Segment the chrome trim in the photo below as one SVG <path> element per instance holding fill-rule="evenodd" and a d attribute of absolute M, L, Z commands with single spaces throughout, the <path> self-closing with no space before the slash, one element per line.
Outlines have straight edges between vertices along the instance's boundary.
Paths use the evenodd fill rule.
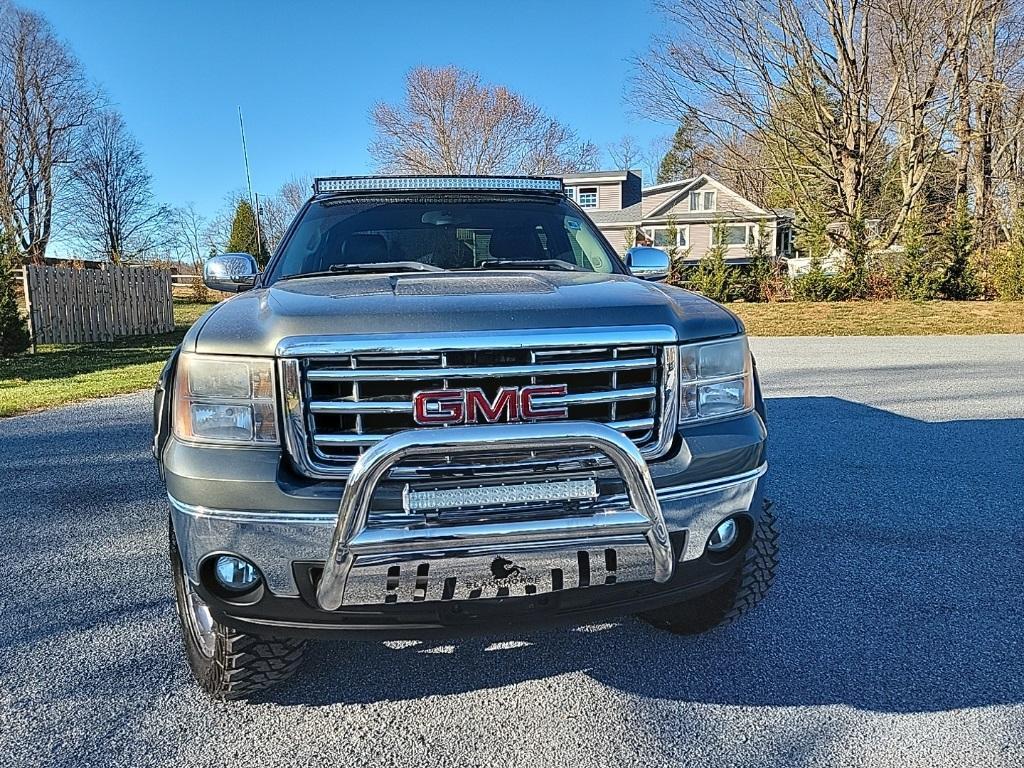
<path fill-rule="evenodd" d="M 639 449 L 646 460 L 656 460 L 668 452 L 677 433 L 679 405 L 679 349 L 674 329 L 668 326 L 619 326 L 604 328 L 547 329 L 523 331 L 497 331 L 485 334 L 468 334 L 287 337 L 277 347 L 280 385 L 282 392 L 284 445 L 300 474 L 316 479 L 337 479 L 349 476 L 353 465 L 321 461 L 316 458 L 304 409 L 299 357 L 325 357 L 356 354 L 438 354 L 448 351 L 518 349 L 545 349 L 662 345 L 657 419 L 613 422 L 614 428 L 628 431 L 658 427 L 651 438 Z M 439 378 L 458 378 L 460 373 L 478 370 L 501 372 L 542 369 L 547 373 L 555 372 L 555 365 L 537 365 L 484 368 L 444 368 Z M 569 364 L 574 366 L 595 365 L 594 369 L 614 371 L 613 365 L 649 367 L 658 363 L 656 358 Z M 328 373 L 354 376 L 378 373 L 386 377 L 405 374 L 406 369 L 335 369 Z M 371 445 L 381 435 L 330 435 L 339 438 L 333 445 Z M 418 468 L 394 468 L 393 477 L 414 477 L 422 474 Z M 560 462 L 540 460 L 523 464 L 523 468 L 562 466 Z M 417 369 L 407 378 L 421 378 L 432 374 L 430 369 Z M 365 406 L 369 401 L 361 401 L 348 412 L 371 412 Z M 350 405 L 332 404 L 333 412 L 346 412 Z M 450 465 L 450 471 L 473 471 L 473 467 Z M 580 458 L 568 460 L 565 466 L 580 466 Z M 567 397 L 589 396 L 596 393 L 578 393 Z M 316 370 L 306 374 L 315 378 Z M 610 466 L 600 458 L 597 463 Z M 588 459 L 586 466 L 595 466 Z"/>
<path fill-rule="evenodd" d="M 323 513 L 220 509 L 185 503 L 168 494 L 168 501 L 179 511 L 197 520 L 213 520 L 249 524 L 282 524 L 332 526 L 337 522 L 337 513 Z M 767 462 L 752 470 L 738 474 L 695 483 L 657 488 L 656 495 L 661 503 L 679 500 L 727 489 L 760 478 L 767 472 L 768 466 Z M 610 502 L 626 500 L 626 494 L 605 497 L 605 501 Z"/>
<path fill-rule="evenodd" d="M 656 357 L 626 359 L 615 361 L 584 361 L 572 363 L 529 364 L 505 366 L 462 366 L 455 368 L 375 369 L 319 369 L 306 372 L 310 381 L 332 381 L 446 379 L 541 375 L 576 374 L 649 368 L 657 365 Z"/>
<path fill-rule="evenodd" d="M 311 401 L 308 406 L 311 413 L 413 413 L 413 403 L 409 401 Z"/>
<path fill-rule="evenodd" d="M 401 554 L 441 548 L 460 548 L 494 544 L 498 539 L 498 546 L 531 542 L 557 542 L 615 535 L 645 534 L 653 525 L 650 518 L 634 510 L 620 510 L 594 515 L 558 518 L 547 518 L 517 522 L 485 523 L 426 528 L 367 529 L 355 536 L 349 543 L 350 548 L 358 549 L 358 556 L 388 553 Z"/>
<path fill-rule="evenodd" d="M 379 545 L 384 552 L 399 541 L 388 544 L 385 535 L 397 536 L 395 529 L 381 533 L 367 533 L 366 528 L 371 498 L 377 485 L 393 466 L 411 455 L 445 456 L 501 450 L 580 448 L 603 453 L 613 463 L 623 480 L 634 514 L 643 518 L 644 533 L 654 561 L 654 581 L 663 582 L 670 578 L 674 567 L 672 549 L 654 486 L 646 464 L 636 445 L 616 430 L 593 422 L 565 421 L 567 422 L 456 427 L 439 430 L 416 430 L 397 433 L 369 448 L 354 464 L 339 506 L 338 520 L 317 594 L 318 603 L 326 610 L 337 610 L 345 601 L 345 589 L 357 557 L 369 543 L 363 536 L 380 536 Z M 472 545 L 520 543 L 520 530 L 528 537 L 557 538 L 558 525 L 565 522 L 576 534 L 577 523 L 555 520 L 550 528 L 535 533 L 536 523 L 484 526 L 486 533 L 472 539 Z M 458 536 L 442 541 L 449 549 L 463 546 L 463 541 Z M 618 526 L 637 525 L 641 522 L 635 519 L 614 523 L 610 531 L 619 532 Z M 603 513 L 596 513 L 596 527 L 587 531 L 600 530 Z"/>
<path fill-rule="evenodd" d="M 638 387 L 630 389 L 613 390 L 605 392 L 589 392 L 550 397 L 536 397 L 534 403 L 538 405 L 551 406 L 575 404 L 604 404 L 626 400 L 654 398 L 658 395 L 657 387 Z"/>
<path fill-rule="evenodd" d="M 277 357 L 328 357 L 341 355 L 379 353 L 383 354 L 436 353 L 442 351 L 469 351 L 481 349 L 523 349 L 565 347 L 579 345 L 602 346 L 663 345 L 678 344 L 676 332 L 669 325 L 650 326 L 623 326 L 517 330 L 499 330 L 480 333 L 460 333 L 350 336 L 336 335 L 286 337 L 278 343 L 276 353 Z"/>
<path fill-rule="evenodd" d="M 336 434 L 314 435 L 312 442 L 316 445 L 373 445 L 391 436 L 384 434 L 349 434 Z M 655 418 L 638 418 L 640 419 L 624 420 L 612 422 L 603 422 L 602 425 L 621 432 L 634 431 L 642 429 L 652 429 L 655 425 Z M 428 427 L 422 429 L 445 429 L 436 427 Z"/>

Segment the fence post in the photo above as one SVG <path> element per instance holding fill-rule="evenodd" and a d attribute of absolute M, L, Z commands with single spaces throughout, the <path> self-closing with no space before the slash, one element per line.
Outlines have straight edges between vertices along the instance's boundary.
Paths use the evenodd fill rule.
<path fill-rule="evenodd" d="M 37 352 L 36 343 L 36 334 L 30 285 L 29 268 L 26 264 L 21 270 L 22 281 L 26 307 L 27 321 L 30 338 L 30 350 L 33 355 Z"/>

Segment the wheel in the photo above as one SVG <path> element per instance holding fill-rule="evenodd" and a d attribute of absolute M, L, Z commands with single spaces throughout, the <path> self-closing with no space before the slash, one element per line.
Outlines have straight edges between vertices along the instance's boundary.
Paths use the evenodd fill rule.
<path fill-rule="evenodd" d="M 271 638 L 246 634 L 222 625 L 214 619 L 207 604 L 196 591 L 185 573 L 172 526 L 170 533 L 170 554 L 176 605 L 185 651 L 192 673 L 204 691 L 212 697 L 225 700 L 242 699 L 289 677 L 299 667 L 304 651 L 304 643 L 300 640 Z"/>
<path fill-rule="evenodd" d="M 778 559 L 778 527 L 771 503 L 766 502 L 762 515 L 742 563 L 728 582 L 708 593 L 692 599 L 641 614 L 642 618 L 655 626 L 680 634 L 698 634 L 732 621 L 756 606 L 765 596 L 773 582 Z"/>

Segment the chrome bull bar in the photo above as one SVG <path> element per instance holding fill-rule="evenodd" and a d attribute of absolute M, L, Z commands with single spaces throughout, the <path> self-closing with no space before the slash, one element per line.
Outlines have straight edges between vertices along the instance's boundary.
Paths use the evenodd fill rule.
<path fill-rule="evenodd" d="M 388 574 L 389 564 L 402 561 L 449 563 L 451 574 L 466 575 L 503 555 L 528 556 L 542 563 L 551 561 L 553 553 L 583 552 L 624 545 L 622 559 L 636 566 L 638 548 L 648 551 L 649 577 L 662 584 L 673 575 L 674 556 L 657 494 L 645 461 L 636 445 L 619 431 L 595 422 L 564 421 L 547 423 L 500 424 L 405 431 L 391 435 L 366 450 L 352 468 L 341 502 L 328 556 L 317 591 L 319 607 L 333 612 L 346 604 L 365 604 L 367 591 L 361 587 L 350 591 L 353 572 L 365 572 L 377 583 Z M 606 455 L 625 483 L 629 509 L 600 510 L 589 514 L 550 519 L 413 528 L 367 529 L 370 502 L 377 485 L 393 467 L 411 456 L 449 456 L 521 450 L 581 449 Z M 423 584 L 416 599 L 439 599 L 438 592 Z M 497 594 L 509 594 L 507 587 L 499 586 Z M 470 590 L 469 597 L 480 596 L 480 589 Z M 548 581 L 547 588 L 559 589 Z"/>

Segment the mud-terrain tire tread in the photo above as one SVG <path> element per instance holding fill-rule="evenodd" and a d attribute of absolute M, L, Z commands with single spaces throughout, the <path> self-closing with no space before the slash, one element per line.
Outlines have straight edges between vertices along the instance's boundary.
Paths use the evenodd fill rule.
<path fill-rule="evenodd" d="M 705 595 L 643 614 L 642 618 L 654 625 L 681 634 L 696 634 L 730 623 L 752 609 L 764 599 L 774 581 L 779 559 L 779 528 L 772 504 L 766 502 L 760 519 L 742 563 L 731 580 Z"/>
<path fill-rule="evenodd" d="M 290 677 L 300 667 L 306 644 L 299 639 L 256 636 L 238 631 L 214 621 L 215 643 L 213 657 L 205 656 L 200 650 L 185 622 L 182 601 L 186 599 L 182 581 L 185 577 L 172 527 L 170 535 L 170 551 L 178 613 L 182 638 L 190 668 L 203 690 L 213 698 L 223 700 L 235 700 L 244 699 Z"/>

